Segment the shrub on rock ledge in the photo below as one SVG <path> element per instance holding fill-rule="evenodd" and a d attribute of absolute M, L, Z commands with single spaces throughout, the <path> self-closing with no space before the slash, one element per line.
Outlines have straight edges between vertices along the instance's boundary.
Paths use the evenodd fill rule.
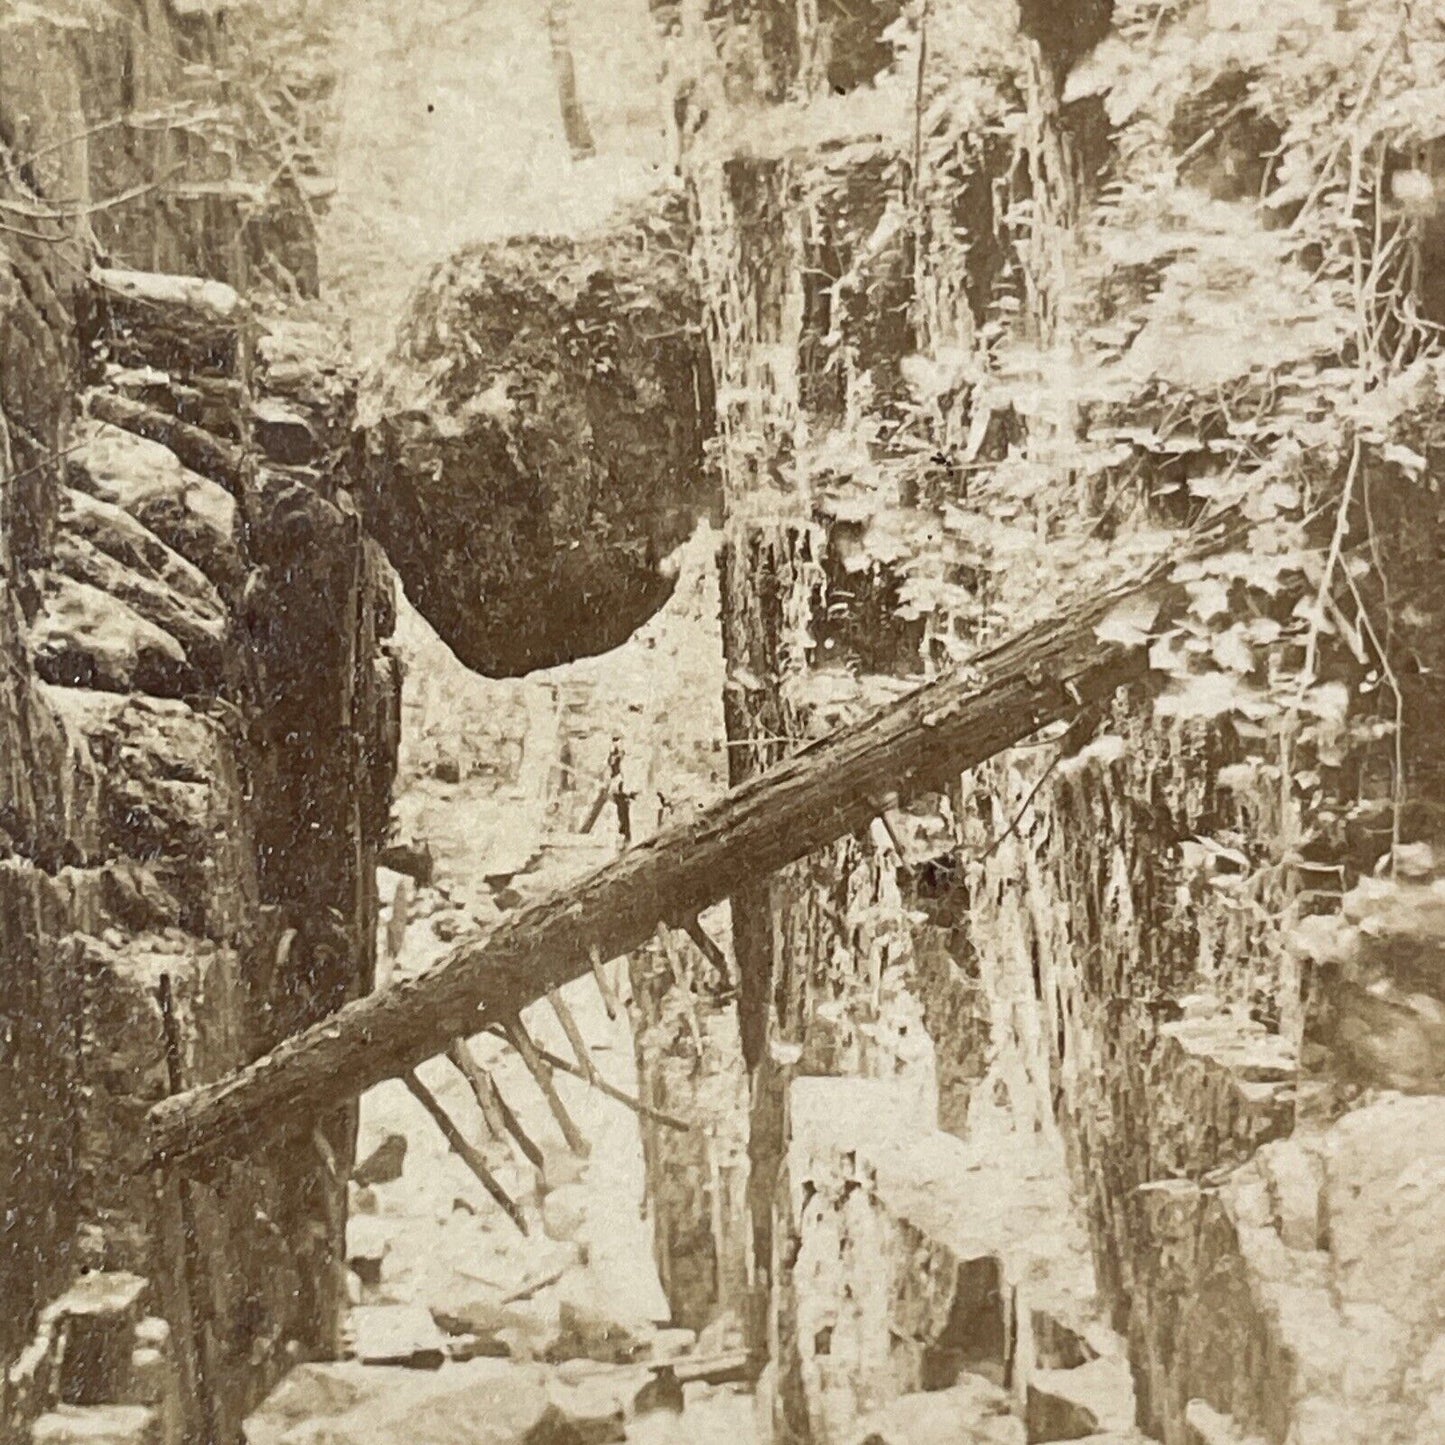
<path fill-rule="evenodd" d="M 414 603 L 467 665 L 494 676 L 516 675 L 615 647 L 660 607 L 671 590 L 663 560 L 711 506 L 716 488 L 703 452 L 714 407 L 698 302 L 688 275 L 681 201 L 672 194 L 586 238 L 526 237 L 468 247 L 438 267 L 416 292 L 391 353 L 362 403 L 365 430 L 364 505 L 370 527 L 388 551 Z"/>

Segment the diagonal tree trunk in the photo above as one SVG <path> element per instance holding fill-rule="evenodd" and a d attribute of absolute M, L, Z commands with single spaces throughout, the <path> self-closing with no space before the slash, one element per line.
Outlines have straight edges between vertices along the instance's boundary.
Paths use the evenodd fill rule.
<path fill-rule="evenodd" d="M 464 941 L 436 968 L 348 1005 L 237 1073 L 164 1101 L 151 1110 L 145 1164 L 157 1166 L 249 1151 L 283 1126 L 306 1124 L 379 1081 L 401 1075 L 462 1037 L 516 1017 L 517 1011 L 591 969 L 592 950 L 606 960 L 642 945 L 660 921 L 679 926 L 742 887 L 869 823 L 886 795 L 934 786 L 1146 674 L 1145 647 L 1100 639 L 1096 629 L 1120 604 L 1160 606 L 1175 585 L 1154 581 L 1086 600 L 1069 614 L 1023 633 L 940 679 L 795 754 L 729 793 L 694 819 L 651 837 L 565 890 L 523 909 L 484 939 Z"/>

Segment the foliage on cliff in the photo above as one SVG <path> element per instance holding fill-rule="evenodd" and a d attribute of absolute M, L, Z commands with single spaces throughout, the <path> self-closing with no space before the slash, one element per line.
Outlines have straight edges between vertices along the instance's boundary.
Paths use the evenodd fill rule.
<path fill-rule="evenodd" d="M 899 58 L 865 101 L 883 139 L 814 153 L 800 185 L 809 253 L 832 282 L 800 391 L 831 385 L 838 396 L 805 455 L 821 517 L 855 584 L 881 567 L 896 577 L 896 617 L 921 621 L 925 660 L 965 659 L 981 641 L 1026 624 L 1073 593 L 1128 573 L 1222 512 L 1239 518 L 1236 545 L 1192 570 L 1190 607 L 1153 638 L 1155 664 L 1170 680 L 1157 711 L 1226 728 L 1281 797 L 1280 858 L 1366 868 L 1429 822 L 1408 804 L 1407 777 L 1436 767 L 1426 728 L 1439 645 L 1422 625 L 1440 591 L 1420 539 L 1440 520 L 1442 249 L 1445 245 L 1445 26 L 1429 7 L 1306 0 L 1266 8 L 1223 0 L 1124 0 L 1106 25 L 1051 27 L 1009 5 L 936 3 L 890 31 Z M 860 152 L 877 155 L 867 215 L 859 206 Z M 893 315 L 909 356 L 876 332 L 878 315 Z M 812 125 L 837 100 L 814 100 Z"/>

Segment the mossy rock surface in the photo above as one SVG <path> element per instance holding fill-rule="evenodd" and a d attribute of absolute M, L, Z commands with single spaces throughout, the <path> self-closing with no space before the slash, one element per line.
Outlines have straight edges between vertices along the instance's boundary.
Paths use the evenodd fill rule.
<path fill-rule="evenodd" d="M 527 237 L 469 247 L 440 265 L 416 292 L 391 354 L 364 396 L 364 504 L 369 525 L 389 553 L 414 603 L 467 665 L 491 676 L 512 676 L 604 651 L 621 643 L 663 604 L 671 590 L 664 559 L 716 505 L 716 483 L 704 454 L 714 407 L 699 304 L 686 267 L 687 246 L 681 199 L 670 194 L 621 216 L 604 232 L 579 238 Z"/>

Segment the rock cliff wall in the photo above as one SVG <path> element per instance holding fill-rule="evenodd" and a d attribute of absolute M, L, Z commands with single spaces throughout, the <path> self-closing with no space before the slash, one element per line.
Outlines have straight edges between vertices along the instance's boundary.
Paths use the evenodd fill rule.
<path fill-rule="evenodd" d="M 1430 624 L 1440 602 L 1420 549 L 1438 545 L 1439 371 L 1428 340 L 1436 216 L 1427 123 L 1405 118 L 1435 35 L 1364 7 L 1302 4 L 1268 18 L 1225 5 L 940 5 L 872 37 L 895 57 L 863 80 L 837 54 L 859 38 L 815 6 L 664 6 L 717 389 L 727 535 L 722 567 L 730 761 L 741 778 L 892 687 L 1066 604 L 1071 592 L 1136 568 L 1220 506 L 1241 510 L 1240 545 L 1192 575 L 1186 615 L 1154 620 L 1152 684 L 1019 750 L 934 799 L 879 799 L 875 828 L 734 903 L 745 1057 L 752 1087 L 751 1222 L 757 1279 L 752 1342 L 772 1358 L 779 1439 L 844 1440 L 887 1399 L 983 1373 L 1035 1440 L 1136 1425 L 1161 1440 L 1429 1439 L 1437 1407 L 1428 1301 L 1388 1281 L 1430 1192 L 1396 1167 L 1406 1127 L 1439 1132 L 1435 984 L 1426 982 L 1438 826 Z M 917 1167 L 886 1148 L 889 1126 L 850 1148 L 806 1075 L 869 1075 L 886 1094 L 846 1096 L 916 1135 L 934 1187 L 962 1201 L 954 1221 L 929 1212 Z M 1041 1196 L 1024 1252 L 991 1199 Z M 1347 1196 L 1361 1211 L 1343 1244 L 1326 1221 Z M 939 1299 L 913 1301 L 909 1262 L 938 1279 Z M 1351 1317 L 1362 1327 L 1357 1370 L 1337 1352 Z"/>
<path fill-rule="evenodd" d="M 343 457 L 355 394 L 326 316 L 300 306 L 315 280 L 311 206 L 325 158 L 317 147 L 324 82 L 303 62 L 308 33 L 298 13 L 142 3 L 9 8 L 0 23 L 0 581 L 0 915 L 7 979 L 0 1091 L 4 1388 L 0 1436 L 17 1440 L 104 1428 L 132 1438 L 235 1440 L 242 1417 L 291 1359 L 334 1351 L 343 1296 L 344 1203 L 355 1119 L 349 1114 L 210 1179 L 184 1185 L 132 1171 L 144 1115 L 155 1099 L 233 1068 L 369 986 L 375 940 L 374 855 L 385 834 L 397 737 L 398 677 L 384 646 L 393 621 L 389 573 L 349 503 Z M 241 83 L 265 27 L 285 99 Z"/>

